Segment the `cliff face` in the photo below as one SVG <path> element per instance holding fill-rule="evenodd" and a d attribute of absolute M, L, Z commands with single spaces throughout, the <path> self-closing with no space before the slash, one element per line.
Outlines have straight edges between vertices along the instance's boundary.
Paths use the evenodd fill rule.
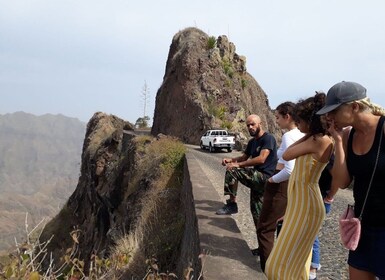
<path fill-rule="evenodd" d="M 81 174 L 76 189 L 69 199 L 67 203 L 56 217 L 48 223 L 42 235 L 41 240 L 47 240 L 53 238 L 49 244 L 48 250 L 53 252 L 56 261 L 65 255 L 65 251 L 72 246 L 73 241 L 69 233 L 75 230 L 81 232 L 80 238 L 79 249 L 81 259 L 87 260 L 92 254 L 103 250 L 113 243 L 109 233 L 116 223 L 122 224 L 122 217 L 115 218 L 118 209 L 123 201 L 127 179 L 134 169 L 133 160 L 135 152 L 128 143 L 123 143 L 123 130 L 133 130 L 132 125 L 114 116 L 110 116 L 102 113 L 95 113 L 88 124 L 84 142 L 81 163 Z"/>
<path fill-rule="evenodd" d="M 246 58 L 237 54 L 233 43 L 228 41 L 227 36 L 210 37 L 199 29 L 193 28 L 188 28 L 174 35 L 170 48 L 163 82 L 157 93 L 152 134 L 155 135 L 159 133 L 176 136 L 186 143 L 199 144 L 199 139 L 206 130 L 212 128 L 225 128 L 234 133 L 239 133 L 242 138 L 247 138 L 248 134 L 244 123 L 247 116 L 253 113 L 258 114 L 262 119 L 264 128 L 274 134 L 280 136 L 280 131 L 276 125 L 274 116 L 269 106 L 267 96 L 252 76 L 246 70 Z"/>
<path fill-rule="evenodd" d="M 136 135 L 131 124 L 114 116 L 96 112 L 87 125 L 81 161 L 81 174 L 76 189 L 58 215 L 46 225 L 39 240 L 43 243 L 50 239 L 46 250 L 51 253 L 56 268 L 63 263 L 65 256 L 69 256 L 68 249 L 72 247 L 73 257 L 84 261 L 86 274 L 95 255 L 101 258 L 112 258 L 115 251 L 119 248 L 119 257 L 126 256 L 130 263 L 124 265 L 124 270 L 115 273 L 124 273 L 123 279 L 143 279 L 146 272 L 146 259 L 154 255 L 160 260 L 159 264 L 165 269 L 174 270 L 179 254 L 177 248 L 184 230 L 184 217 L 181 209 L 180 194 L 183 160 L 185 148 L 182 143 L 166 136 L 155 138 L 148 135 Z M 50 264 L 46 258 L 42 264 L 47 268 Z"/>

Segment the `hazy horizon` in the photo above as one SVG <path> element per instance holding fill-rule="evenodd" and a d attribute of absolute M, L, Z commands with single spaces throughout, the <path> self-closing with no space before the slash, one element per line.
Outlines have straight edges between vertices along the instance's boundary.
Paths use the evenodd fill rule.
<path fill-rule="evenodd" d="M 144 114 L 141 93 L 145 81 L 148 85 L 150 100 L 145 114 L 153 118 L 156 93 L 162 83 L 169 49 L 173 36 L 179 31 L 188 27 L 197 27 L 211 36 L 227 35 L 230 41 L 235 44 L 237 53 L 246 57 L 247 71 L 255 78 L 267 95 L 272 108 L 287 100 L 294 101 L 314 94 L 315 90 L 327 91 L 332 85 L 343 80 L 355 81 L 366 87 L 373 102 L 385 106 L 385 82 L 383 78 L 385 69 L 384 38 L 385 18 L 382 14 L 385 3 L 379 0 L 364 2 L 356 0 L 326 1 L 284 1 L 262 2 L 249 0 L 236 3 L 225 0 L 220 2 L 167 0 L 159 2 L 93 1 L 63 1 L 31 0 L 10 1 L 0 0 L 1 7 L 0 14 L 0 114 L 22 111 L 36 115 L 61 114 L 86 122 L 98 111 L 114 115 L 133 123 Z"/>

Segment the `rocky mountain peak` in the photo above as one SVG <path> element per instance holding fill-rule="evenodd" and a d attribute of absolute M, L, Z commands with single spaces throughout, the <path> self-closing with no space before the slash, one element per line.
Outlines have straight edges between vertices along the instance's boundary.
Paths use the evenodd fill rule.
<path fill-rule="evenodd" d="M 198 144 L 201 136 L 207 129 L 218 128 L 224 128 L 244 139 L 249 137 L 244 123 L 247 116 L 253 113 L 260 115 L 265 129 L 278 136 L 281 134 L 275 123 L 273 114 L 269 104 L 267 96 L 257 82 L 246 70 L 246 57 L 237 54 L 235 45 L 224 35 L 215 38 L 196 28 L 187 28 L 175 34 L 171 44 L 162 85 L 157 92 L 154 119 L 152 130 L 153 135 L 160 133 L 175 136 L 187 143 Z"/>

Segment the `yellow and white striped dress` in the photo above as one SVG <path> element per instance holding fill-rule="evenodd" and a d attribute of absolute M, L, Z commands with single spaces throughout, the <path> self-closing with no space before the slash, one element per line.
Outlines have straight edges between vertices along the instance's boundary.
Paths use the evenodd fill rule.
<path fill-rule="evenodd" d="M 314 159 L 310 153 L 299 157 L 296 160 L 295 166 L 289 180 L 288 193 L 288 201 L 282 229 L 270 255 L 266 264 L 265 272 L 269 280 L 308 280 L 310 267 L 312 247 L 316 236 L 320 229 L 325 216 L 325 209 L 318 184 L 320 176 L 327 163 L 323 163 Z"/>

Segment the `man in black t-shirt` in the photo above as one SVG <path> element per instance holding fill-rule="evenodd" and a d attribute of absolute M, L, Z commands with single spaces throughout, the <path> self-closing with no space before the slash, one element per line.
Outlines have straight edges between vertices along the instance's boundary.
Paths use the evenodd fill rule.
<path fill-rule="evenodd" d="M 234 214 L 238 212 L 238 208 L 236 200 L 238 181 L 250 189 L 250 208 L 256 229 L 262 205 L 262 199 L 266 180 L 273 175 L 277 162 L 277 147 L 276 140 L 273 135 L 263 130 L 261 126 L 261 120 L 259 116 L 255 115 L 251 115 L 246 118 L 246 123 L 249 133 L 253 138 L 249 140 L 247 147 L 241 156 L 234 158 L 223 158 L 222 165 L 226 166 L 225 180 L 224 185 L 224 195 L 230 195 L 224 206 L 215 213 L 219 215 L 223 215 Z"/>

